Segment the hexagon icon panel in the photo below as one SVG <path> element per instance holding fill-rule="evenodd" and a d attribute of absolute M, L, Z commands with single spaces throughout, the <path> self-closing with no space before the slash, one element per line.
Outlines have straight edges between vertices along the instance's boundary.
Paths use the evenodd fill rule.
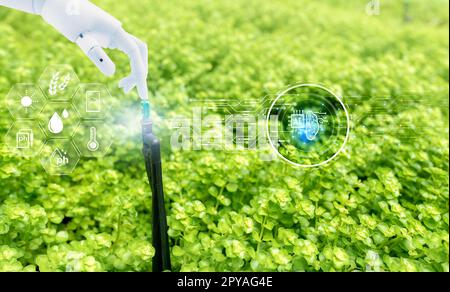
<path fill-rule="evenodd" d="M 67 101 L 71 99 L 76 91 L 79 85 L 79 80 L 76 74 L 72 68 L 68 65 L 49 65 L 44 71 L 39 80 L 39 85 L 46 95 L 49 100 L 54 101 Z"/>
<path fill-rule="evenodd" d="M 113 137 L 112 129 L 105 124 L 104 121 L 94 120 L 87 120 L 81 122 L 74 135 L 73 140 L 77 148 L 82 156 L 91 157 L 100 157 L 104 156 L 110 147 L 112 143 Z"/>
<path fill-rule="evenodd" d="M 79 112 L 83 119 L 100 119 L 104 118 L 108 113 L 110 109 L 109 105 L 112 98 L 106 86 L 102 84 L 81 84 L 75 95 L 74 94 L 73 103 Z"/>
<path fill-rule="evenodd" d="M 40 160 L 41 164 L 48 174 L 53 175 L 67 175 L 72 173 L 79 161 L 80 156 L 70 139 L 50 139 L 44 146 L 40 154 Z"/>
<path fill-rule="evenodd" d="M 70 102 L 48 102 L 45 106 L 41 113 L 39 115 L 39 120 L 43 129 L 44 129 L 46 135 L 50 138 L 68 138 L 72 136 L 74 132 L 80 121 L 80 118 L 78 113 L 74 107 Z"/>
<path fill-rule="evenodd" d="M 45 97 L 44 95 L 37 85 L 25 83 L 21 83 L 19 84 L 15 84 L 10 90 L 7 96 L 7 106 L 12 116 L 17 119 L 31 119 L 35 117 L 42 109 L 45 103 Z"/>
<path fill-rule="evenodd" d="M 4 140 L 8 150 L 15 155 L 29 157 L 36 156 L 44 144 L 45 136 L 43 131 L 37 122 L 28 120 L 17 120 L 10 128 L 5 136 L 5 140 Z"/>

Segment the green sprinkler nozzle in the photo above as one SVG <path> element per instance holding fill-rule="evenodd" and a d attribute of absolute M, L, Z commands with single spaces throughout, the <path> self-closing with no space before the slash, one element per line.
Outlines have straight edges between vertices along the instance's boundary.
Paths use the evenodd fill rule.
<path fill-rule="evenodd" d="M 141 103 L 143 116 L 143 120 L 146 121 L 150 120 L 150 103 L 146 100 L 145 100 L 141 101 Z"/>

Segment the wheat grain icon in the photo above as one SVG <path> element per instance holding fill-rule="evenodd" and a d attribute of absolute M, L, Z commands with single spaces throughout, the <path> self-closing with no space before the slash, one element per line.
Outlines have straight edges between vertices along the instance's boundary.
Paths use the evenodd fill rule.
<path fill-rule="evenodd" d="M 60 91 L 63 91 L 68 85 L 71 79 L 71 77 L 69 73 L 65 75 L 63 79 L 62 83 L 60 83 L 58 88 L 59 88 Z"/>
<path fill-rule="evenodd" d="M 59 83 L 61 76 L 60 72 L 55 72 L 57 73 L 53 73 L 52 77 L 49 83 L 49 94 L 52 96 L 56 95 L 59 91 L 64 91 L 69 84 L 71 77 L 69 73 L 64 76 L 61 83 Z"/>
<path fill-rule="evenodd" d="M 58 83 L 60 76 L 60 72 L 57 72 L 53 74 L 49 84 L 49 90 L 48 90 L 50 95 L 53 96 L 57 94 L 58 84 Z"/>

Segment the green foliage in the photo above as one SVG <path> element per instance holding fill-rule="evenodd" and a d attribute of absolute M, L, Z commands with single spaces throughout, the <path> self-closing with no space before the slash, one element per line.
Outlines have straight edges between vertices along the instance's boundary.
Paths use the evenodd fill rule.
<path fill-rule="evenodd" d="M 163 166 L 173 266 L 176 271 L 449 271 L 448 145 L 448 1 L 438 0 L 422 2 L 411 1 L 411 21 L 404 23 L 400 0 L 382 6 L 381 16 L 368 17 L 360 1 L 190 1 L 104 1 L 95 2 L 119 18 L 125 28 L 147 42 L 150 50 L 150 84 L 157 131 L 163 136 Z M 4 98 L 13 83 L 36 81 L 47 64 L 71 64 L 83 82 L 99 82 L 107 84 L 116 101 L 112 106 L 116 114 L 111 122 L 116 138 L 105 159 L 82 159 L 72 175 L 63 177 L 47 176 L 36 158 L 20 158 L 0 149 L 0 271 L 149 271 L 154 250 L 151 244 L 151 199 L 141 154 L 137 95 L 125 96 L 117 89 L 117 78 L 104 78 L 77 48 L 36 17 L 0 8 L 0 126 L 0 135 L 5 134 L 12 120 L 5 107 Z M 165 119 L 191 113 L 186 98 L 209 99 L 235 99 L 258 98 L 297 81 L 319 82 L 344 96 L 355 119 L 348 145 L 336 161 L 322 168 L 307 171 L 292 168 L 280 161 L 262 162 L 254 152 L 185 151 L 175 153 L 169 148 Z M 392 109 L 388 118 L 369 115 L 377 105 L 377 97 L 386 96 L 396 104 L 401 104 L 400 95 L 405 92 L 413 96 L 416 103 Z M 123 55 L 113 51 L 120 77 L 128 72 L 128 62 Z M 382 129 L 383 136 L 370 135 L 370 129 Z M 403 139 L 414 134 L 414 140 Z"/>

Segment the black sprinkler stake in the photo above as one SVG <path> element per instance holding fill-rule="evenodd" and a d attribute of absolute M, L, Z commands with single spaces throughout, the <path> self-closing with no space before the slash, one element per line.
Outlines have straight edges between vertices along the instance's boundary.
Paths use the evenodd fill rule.
<path fill-rule="evenodd" d="M 169 242 L 167 233 L 168 229 L 166 215 L 164 199 L 160 146 L 160 140 L 152 133 L 152 123 L 150 119 L 149 106 L 148 102 L 144 101 L 142 102 L 143 110 L 142 133 L 143 143 L 143 152 L 148 179 L 152 190 L 152 233 L 153 245 L 155 249 L 155 254 L 152 261 L 153 272 L 171 271 L 171 268 Z"/>

